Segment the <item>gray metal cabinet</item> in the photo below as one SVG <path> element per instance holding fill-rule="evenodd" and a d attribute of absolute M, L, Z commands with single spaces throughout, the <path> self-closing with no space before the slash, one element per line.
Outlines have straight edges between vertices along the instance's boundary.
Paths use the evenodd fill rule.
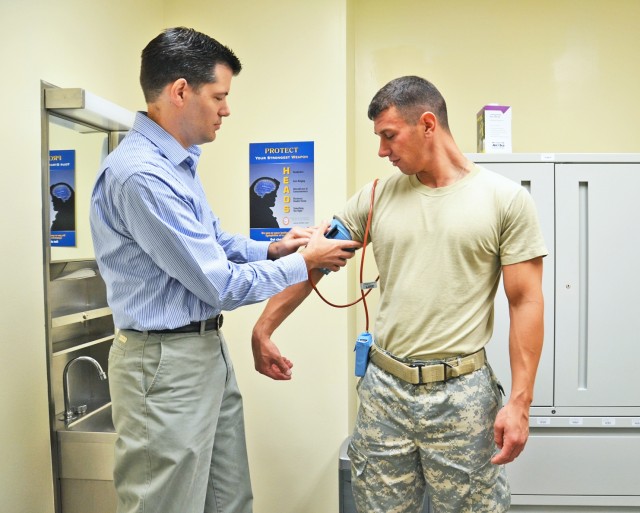
<path fill-rule="evenodd" d="M 556 165 L 556 201 L 557 205 L 556 236 L 558 249 L 556 294 L 558 299 L 556 309 L 556 402 L 558 406 L 595 408 L 600 407 L 640 407 L 640 328 L 640 242 L 637 231 L 640 220 L 640 163 L 568 163 Z"/>
<path fill-rule="evenodd" d="M 476 162 L 519 182 L 529 190 L 536 203 L 549 254 L 545 260 L 543 288 L 545 296 L 545 344 L 538 372 L 530 420 L 530 437 L 526 449 L 518 459 L 507 467 L 512 489 L 512 511 L 543 512 L 583 512 L 587 513 L 640 511 L 640 473 L 636 470 L 640 456 L 640 371 L 636 364 L 640 359 L 640 298 L 640 243 L 635 233 L 640 222 L 640 155 L 591 155 L 587 154 L 553 155 L 474 155 L 469 156 Z M 508 393 L 510 382 L 508 355 L 508 315 L 504 293 L 500 290 L 497 297 L 494 336 L 487 349 L 490 361 Z"/>

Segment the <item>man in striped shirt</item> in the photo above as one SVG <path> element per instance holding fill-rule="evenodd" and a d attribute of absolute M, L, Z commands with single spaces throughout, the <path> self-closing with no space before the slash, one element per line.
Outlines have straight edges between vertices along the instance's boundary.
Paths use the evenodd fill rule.
<path fill-rule="evenodd" d="M 306 280 L 311 268 L 339 269 L 360 245 L 352 241 L 338 241 L 325 239 L 326 222 L 315 229 L 293 228 L 280 242 L 260 242 L 224 232 L 208 204 L 196 169 L 201 152 L 199 145 L 213 141 L 224 118 L 230 114 L 227 102 L 232 77 L 239 73 L 242 65 L 232 51 L 207 35 L 181 27 L 165 30 L 143 49 L 140 80 L 149 112 L 138 112 L 132 130 L 105 160 L 98 175 L 91 200 L 91 228 L 98 265 L 105 283 L 117 333 L 109 355 L 109 378 L 114 422 L 118 435 L 114 476 L 118 499 L 118 513 L 145 511 L 168 513 L 250 513 L 253 508 L 245 441 L 241 397 L 222 332 L 222 311 L 265 300 L 289 286 Z M 288 372 L 287 362 L 274 358 L 282 372 Z"/>

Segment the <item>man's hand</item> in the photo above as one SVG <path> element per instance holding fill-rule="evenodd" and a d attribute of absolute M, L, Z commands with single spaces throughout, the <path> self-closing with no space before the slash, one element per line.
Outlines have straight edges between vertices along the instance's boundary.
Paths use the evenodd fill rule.
<path fill-rule="evenodd" d="M 529 432 L 529 408 L 508 402 L 498 413 L 494 426 L 494 438 L 497 445 L 501 451 L 491 459 L 491 462 L 498 465 L 512 462 L 523 450 L 527 441 Z"/>
<path fill-rule="evenodd" d="M 275 380 L 291 380 L 291 370 L 293 363 L 285 357 L 283 357 L 278 349 L 269 336 L 260 335 L 255 328 L 252 334 L 252 348 L 255 368 L 258 372 Z"/>
<path fill-rule="evenodd" d="M 268 250 L 268 259 L 273 260 L 294 253 L 301 247 L 307 245 L 314 231 L 314 228 L 309 228 L 293 227 L 285 234 L 283 238 L 270 244 Z"/>
<path fill-rule="evenodd" d="M 313 269 L 324 268 L 333 271 L 338 271 L 340 267 L 345 266 L 348 259 L 352 258 L 356 252 L 351 250 L 359 249 L 362 245 L 359 242 L 348 240 L 327 239 L 324 235 L 329 227 L 329 222 L 323 221 L 314 231 L 305 249 L 302 254 L 306 262 L 308 270 Z"/>

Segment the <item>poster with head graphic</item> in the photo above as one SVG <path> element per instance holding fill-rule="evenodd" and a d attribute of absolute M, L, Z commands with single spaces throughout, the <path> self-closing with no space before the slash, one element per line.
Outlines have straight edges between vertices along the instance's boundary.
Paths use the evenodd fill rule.
<path fill-rule="evenodd" d="M 50 246 L 55 247 L 76 247 L 76 216 L 75 193 L 75 150 L 50 150 L 49 155 L 50 191 Z"/>
<path fill-rule="evenodd" d="M 250 209 L 250 237 L 255 240 L 266 241 L 275 241 L 281 239 L 292 226 L 314 226 L 314 143 L 310 141 L 302 142 L 268 143 L 250 143 L 250 179 L 249 183 Z"/>

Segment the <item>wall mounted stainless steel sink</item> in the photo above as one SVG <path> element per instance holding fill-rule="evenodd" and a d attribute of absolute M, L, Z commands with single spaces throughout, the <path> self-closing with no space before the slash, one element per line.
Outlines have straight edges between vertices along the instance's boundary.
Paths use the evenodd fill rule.
<path fill-rule="evenodd" d="M 111 405 L 107 404 L 102 408 L 77 419 L 65 426 L 61 421 L 58 425 L 57 436 L 59 456 L 59 475 L 61 486 L 62 513 L 114 513 L 116 509 L 116 498 L 113 482 L 114 448 L 117 437 L 111 418 Z"/>
<path fill-rule="evenodd" d="M 115 430 L 111 416 L 112 412 L 110 402 L 104 406 L 94 411 L 76 419 L 71 422 L 66 426 L 65 430 L 75 432 L 115 433 Z"/>

